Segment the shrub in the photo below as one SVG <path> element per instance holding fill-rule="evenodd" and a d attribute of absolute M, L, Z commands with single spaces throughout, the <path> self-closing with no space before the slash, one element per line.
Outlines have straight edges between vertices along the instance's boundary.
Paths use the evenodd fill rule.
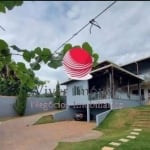
<path fill-rule="evenodd" d="M 61 105 L 63 102 L 63 100 L 60 94 L 60 87 L 59 82 L 57 82 L 55 95 L 54 102 L 57 109 L 61 109 Z"/>
<path fill-rule="evenodd" d="M 27 92 L 25 88 L 24 89 L 22 85 L 19 92 L 19 95 L 17 97 L 16 102 L 14 106 L 15 111 L 16 111 L 19 116 L 23 116 L 25 111 L 26 105 L 27 96 Z"/>

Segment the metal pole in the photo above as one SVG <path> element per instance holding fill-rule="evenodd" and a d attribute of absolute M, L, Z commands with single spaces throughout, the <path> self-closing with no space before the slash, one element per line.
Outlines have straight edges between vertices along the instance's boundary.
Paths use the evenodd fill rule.
<path fill-rule="evenodd" d="M 138 88 L 140 100 L 141 100 L 141 85 L 139 81 L 138 83 Z"/>
<path fill-rule="evenodd" d="M 112 98 L 112 76 L 110 71 L 109 75 L 110 87 L 110 98 Z"/>
<path fill-rule="evenodd" d="M 112 67 L 112 98 L 114 98 L 114 71 Z"/>
<path fill-rule="evenodd" d="M 89 104 L 87 104 L 87 122 L 90 122 L 90 111 Z"/>
<path fill-rule="evenodd" d="M 139 73 L 139 67 L 137 62 L 135 62 L 136 64 L 137 76 Z"/>
<path fill-rule="evenodd" d="M 128 96 L 130 100 L 130 88 L 129 79 L 128 81 Z"/>

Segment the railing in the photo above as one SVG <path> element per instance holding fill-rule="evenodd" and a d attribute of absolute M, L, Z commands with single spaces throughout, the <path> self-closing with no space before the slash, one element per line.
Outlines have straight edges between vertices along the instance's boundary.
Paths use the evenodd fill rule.
<path fill-rule="evenodd" d="M 115 94 L 115 98 L 118 99 L 125 99 L 129 100 L 127 99 L 132 100 L 140 100 L 140 96 L 135 94 L 129 94 L 124 92 L 120 93 L 121 92 L 116 92 Z"/>
<path fill-rule="evenodd" d="M 90 93 L 88 96 L 90 101 L 91 100 L 97 100 L 106 99 L 110 98 L 110 94 L 106 91 L 102 91 L 100 92 L 96 92 Z"/>
<path fill-rule="evenodd" d="M 111 98 L 111 96 L 109 92 L 107 91 L 100 91 L 102 92 L 97 92 L 89 93 L 88 97 L 90 101 L 91 100 L 100 100 L 107 99 Z M 132 94 L 128 95 L 128 93 L 122 92 L 123 93 L 119 92 L 115 92 L 114 98 L 116 99 L 120 99 L 133 100 L 140 100 L 140 96 L 135 94 Z"/>

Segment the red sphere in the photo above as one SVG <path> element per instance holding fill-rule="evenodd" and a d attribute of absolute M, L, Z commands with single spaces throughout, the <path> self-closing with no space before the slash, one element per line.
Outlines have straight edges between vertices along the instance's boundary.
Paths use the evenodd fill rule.
<path fill-rule="evenodd" d="M 69 77 L 76 78 L 83 78 L 87 76 L 91 71 L 92 67 L 92 57 L 90 55 L 85 49 L 81 48 L 72 48 L 72 49 L 68 51 L 65 55 L 63 59 L 63 65 L 65 70 L 69 76 Z"/>
<path fill-rule="evenodd" d="M 71 58 L 79 64 L 81 65 L 81 64 L 85 65 L 88 64 L 92 64 L 92 59 L 90 55 L 87 51 L 82 48 L 73 48 L 69 51 L 70 53 Z"/>

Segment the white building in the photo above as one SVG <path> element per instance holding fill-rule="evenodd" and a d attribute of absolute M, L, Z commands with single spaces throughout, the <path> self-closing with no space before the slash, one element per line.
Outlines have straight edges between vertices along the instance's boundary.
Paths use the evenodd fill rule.
<path fill-rule="evenodd" d="M 67 101 L 67 109 L 63 112 L 55 115 L 56 119 L 71 119 L 77 111 L 87 111 L 87 121 L 90 122 L 90 115 L 92 114 L 94 120 L 96 120 L 97 126 L 112 109 L 118 109 L 128 107 L 133 107 L 145 104 L 150 101 L 150 57 L 144 59 L 121 66 L 119 66 L 109 61 L 104 61 L 100 63 L 96 68 L 92 70 L 91 74 L 92 74 L 93 78 L 89 80 L 80 81 L 76 80 L 69 80 L 61 84 L 67 86 L 67 95 L 66 93 Z"/>

